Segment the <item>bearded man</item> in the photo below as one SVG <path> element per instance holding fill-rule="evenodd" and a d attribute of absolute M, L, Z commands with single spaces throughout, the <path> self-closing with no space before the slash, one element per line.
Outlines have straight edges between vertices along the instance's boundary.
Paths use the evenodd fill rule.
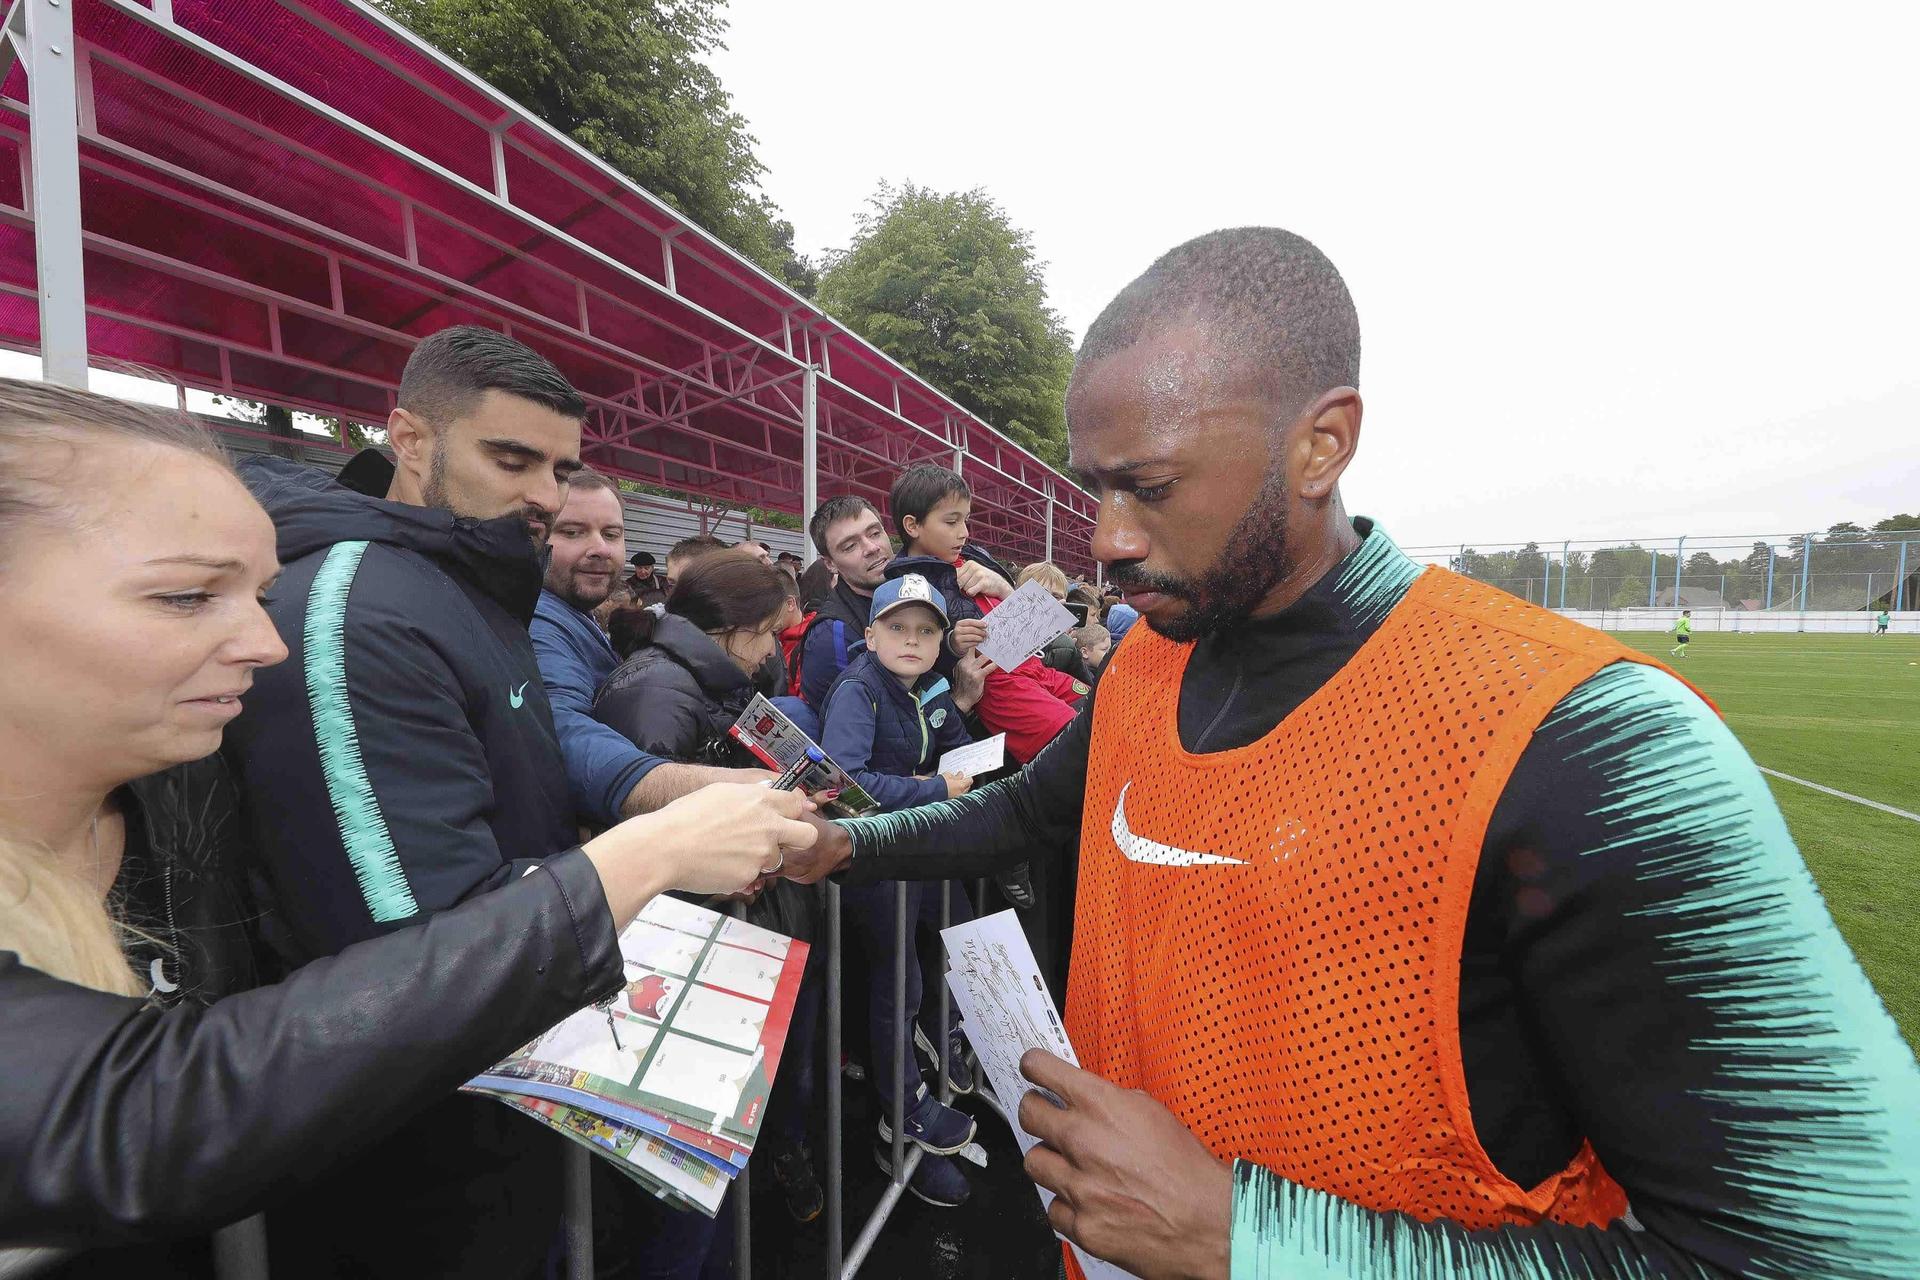
<path fill-rule="evenodd" d="M 1408 559 L 1371 520 L 1348 517 L 1338 487 L 1360 439 L 1358 318 L 1340 273 L 1311 243 L 1281 230 L 1215 232 L 1173 250 L 1119 294 L 1088 331 L 1067 391 L 1071 460 L 1101 501 L 1092 550 L 1143 620 L 1112 653 L 1092 704 L 1018 775 L 933 806 L 838 824 L 787 872 L 847 881 L 975 876 L 1079 846 L 1079 888 L 1065 1023 L 1083 1068 L 1031 1051 L 1019 1119 L 1042 1142 L 1026 1158 L 1057 1231 L 1142 1277 L 1535 1277 L 1908 1276 L 1920 1251 L 1920 1069 L 1832 924 L 1761 776 L 1704 697 L 1659 665 L 1612 639 L 1484 585 Z"/>

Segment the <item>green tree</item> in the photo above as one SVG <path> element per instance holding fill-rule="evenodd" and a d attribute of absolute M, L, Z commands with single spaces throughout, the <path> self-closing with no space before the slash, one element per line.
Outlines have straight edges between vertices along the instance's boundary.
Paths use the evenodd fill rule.
<path fill-rule="evenodd" d="M 818 272 L 794 247 L 792 227 L 759 189 L 765 170 L 754 151 L 754 140 L 705 57 L 723 45 L 722 0 L 375 0 L 392 16 L 516 101 L 798 291 L 810 295 Z"/>
<path fill-rule="evenodd" d="M 1042 271 L 1029 238 L 983 190 L 942 194 L 910 184 L 897 189 L 883 183 L 860 219 L 851 245 L 828 256 L 817 294 L 822 307 L 984 420 L 1056 466 L 1065 461 L 1064 395 L 1072 364 L 1072 342 L 1059 315 L 1048 306 Z"/>

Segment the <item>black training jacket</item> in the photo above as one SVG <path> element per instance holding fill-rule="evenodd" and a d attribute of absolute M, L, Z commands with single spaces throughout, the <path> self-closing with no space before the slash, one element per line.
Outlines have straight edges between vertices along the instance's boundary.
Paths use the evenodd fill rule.
<path fill-rule="evenodd" d="M 278 459 L 249 460 L 240 473 L 274 521 L 283 573 L 270 609 L 291 656 L 261 673 L 226 739 L 242 785 L 263 913 L 260 932 L 284 964 L 299 965 L 494 892 L 577 842 L 569 789 L 545 688 L 527 630 L 540 591 L 543 563 L 519 516 L 482 521 L 384 500 L 392 464 L 371 452 L 351 462 L 341 481 Z M 488 1099 L 449 1095 L 267 1217 L 276 1280 L 349 1274 L 443 1274 L 516 1280 L 540 1261 L 560 1217 L 560 1138 Z"/>
<path fill-rule="evenodd" d="M 289 964 L 303 963 L 495 888 L 577 841 L 567 781 L 547 697 L 527 630 L 541 586 L 542 562 L 519 516 L 478 522 L 357 492 L 314 469 L 273 458 L 245 462 L 240 474 L 274 520 L 283 572 L 269 609 L 290 652 L 287 662 L 261 671 L 225 741 L 245 794 L 269 945 Z M 363 455 L 348 468 L 382 493 L 391 470 L 377 455 Z"/>

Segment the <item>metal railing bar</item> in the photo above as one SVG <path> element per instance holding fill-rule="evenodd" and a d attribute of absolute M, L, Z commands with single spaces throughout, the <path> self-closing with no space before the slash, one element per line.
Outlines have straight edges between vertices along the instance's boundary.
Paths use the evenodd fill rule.
<path fill-rule="evenodd" d="M 895 1178 L 887 1186 L 866 1225 L 848 1253 L 845 1267 L 838 1275 L 838 1280 L 853 1280 L 871 1248 L 906 1189 L 907 1183 L 925 1154 L 923 1149 L 914 1144 L 908 1152 L 902 1164 L 896 1164 Z"/>
<path fill-rule="evenodd" d="M 563 1157 L 563 1237 L 566 1247 L 568 1280 L 594 1280 L 595 1271 L 592 1216 L 591 1163 L 595 1156 L 585 1148 L 571 1142 L 565 1142 Z"/>
<path fill-rule="evenodd" d="M 737 1280 L 752 1280 L 751 1210 L 751 1166 L 739 1170 L 728 1192 L 733 1201 L 734 1250 L 733 1273 Z M 733 917 L 745 922 L 747 918 L 747 905 L 736 901 L 729 912 Z"/>
<path fill-rule="evenodd" d="M 840 885 L 829 881 L 827 887 L 827 943 L 828 947 L 826 1065 L 827 1091 L 827 1187 L 826 1222 L 829 1276 L 838 1277 L 843 1274 L 844 1214 L 844 1163 L 842 1045 L 843 996 L 841 987 L 843 967 L 842 944 L 842 905 Z"/>
<path fill-rule="evenodd" d="M 906 881 L 896 881 L 894 894 L 896 951 L 894 963 L 893 986 L 896 1031 L 893 1060 L 893 1077 L 890 1083 L 893 1097 L 891 1109 L 893 1180 L 897 1186 L 905 1183 L 905 1141 L 904 1131 L 906 1059 L 910 1043 L 909 1021 L 905 1004 L 907 948 L 911 942 L 906 906 L 908 890 Z M 875 1217 L 884 1222 L 884 1215 L 877 1213 Z"/>

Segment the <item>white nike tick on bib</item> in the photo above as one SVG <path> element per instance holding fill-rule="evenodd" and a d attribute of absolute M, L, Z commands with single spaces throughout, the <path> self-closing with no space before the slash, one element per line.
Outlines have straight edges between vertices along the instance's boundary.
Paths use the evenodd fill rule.
<path fill-rule="evenodd" d="M 1236 859 L 1216 854 L 1188 850 L 1165 844 L 1137 835 L 1128 828 L 1125 812 L 1125 800 L 1131 781 L 1121 787 L 1112 821 L 1111 834 L 1116 846 L 1127 859 L 1140 864 L 1173 867 L 1186 867 L 1210 865 L 1247 865 Z"/>

